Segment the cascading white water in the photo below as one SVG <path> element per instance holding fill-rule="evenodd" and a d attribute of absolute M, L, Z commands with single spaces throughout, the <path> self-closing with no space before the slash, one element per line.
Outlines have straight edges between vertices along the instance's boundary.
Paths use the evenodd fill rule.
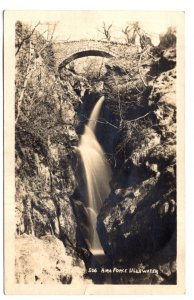
<path fill-rule="evenodd" d="M 81 157 L 85 172 L 85 178 L 87 190 L 87 210 L 89 221 L 91 228 L 91 234 L 88 239 L 89 239 L 89 246 L 91 251 L 98 251 L 102 249 L 98 236 L 96 229 L 97 216 L 104 200 L 108 196 L 110 192 L 111 169 L 107 161 L 104 153 L 102 148 L 96 138 L 95 133 L 96 124 L 99 116 L 99 114 L 105 97 L 101 97 L 96 104 L 90 116 L 88 124 L 85 127 L 84 133 L 81 137 L 78 149 Z"/>

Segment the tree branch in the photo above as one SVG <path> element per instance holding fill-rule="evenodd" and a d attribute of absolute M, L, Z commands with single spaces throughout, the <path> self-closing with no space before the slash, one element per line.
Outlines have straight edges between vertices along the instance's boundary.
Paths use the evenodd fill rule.
<path fill-rule="evenodd" d="M 143 51 L 140 56 L 140 58 L 138 62 L 138 71 L 141 79 L 145 87 L 147 87 L 148 86 L 143 77 L 141 73 L 140 67 L 141 69 L 141 62 L 143 54 L 147 51 Z"/>
<path fill-rule="evenodd" d="M 136 121 L 145 117 L 151 113 L 151 111 L 150 111 L 144 115 L 139 117 L 135 119 L 130 120 L 127 122 L 131 122 Z"/>
<path fill-rule="evenodd" d="M 111 123 L 104 119 L 102 120 L 104 121 L 99 121 L 99 120 L 96 122 L 109 125 L 117 129 L 119 129 L 119 128 Z"/>
<path fill-rule="evenodd" d="M 15 124 L 17 124 L 21 111 L 21 107 L 23 100 L 25 91 L 29 80 L 33 73 L 38 57 L 34 55 L 34 56 L 32 59 L 30 55 L 31 53 L 31 39 L 30 41 L 30 47 L 28 64 L 26 72 L 26 77 L 23 84 L 22 88 L 17 104 L 17 115 L 15 120 Z M 55 24 L 52 31 L 50 38 L 50 40 L 46 42 L 43 46 L 38 52 L 37 54 L 39 54 L 47 47 L 52 43 L 54 33 L 56 26 L 56 24 Z M 25 40 L 30 39 L 38 25 L 41 23 L 39 22 L 34 28 L 30 34 L 22 40 L 22 44 L 21 42 L 20 47 L 20 49 Z M 19 53 L 19 50 L 18 51 Z"/>
<path fill-rule="evenodd" d="M 18 48 L 15 54 L 15 56 L 18 54 L 23 44 L 26 40 L 30 39 L 38 25 L 40 24 L 40 21 L 39 21 L 28 36 L 24 37 L 18 46 Z"/>
<path fill-rule="evenodd" d="M 97 120 L 93 120 L 89 118 L 85 119 L 88 121 L 92 121 L 97 123 L 110 125 L 111 126 L 117 129 L 119 129 L 117 126 L 111 123 L 104 119 L 101 119 L 104 121 Z"/>
<path fill-rule="evenodd" d="M 56 28 L 56 22 L 53 27 L 53 30 L 50 37 L 50 40 L 46 42 L 44 46 L 39 50 L 37 54 L 41 54 L 41 52 L 43 52 L 50 44 L 51 46 L 51 44 L 53 40 L 54 33 Z"/>

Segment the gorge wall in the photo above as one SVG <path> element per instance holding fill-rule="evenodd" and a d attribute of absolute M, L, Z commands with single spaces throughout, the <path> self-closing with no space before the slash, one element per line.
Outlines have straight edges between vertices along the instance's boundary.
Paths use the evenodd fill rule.
<path fill-rule="evenodd" d="M 105 200 L 98 216 L 97 230 L 105 253 L 114 266 L 121 267 L 125 265 L 132 268 L 159 269 L 158 274 L 150 274 L 119 276 L 114 275 L 111 279 L 111 283 L 149 283 L 176 284 L 176 93 L 175 89 L 176 75 L 176 47 L 165 49 L 150 46 L 140 54 L 134 47 L 120 53 L 120 58 L 111 58 L 106 63 L 104 73 L 98 77 L 96 74 L 92 83 L 87 77 L 65 69 L 61 79 L 56 71 L 57 60 L 53 47 L 48 48 L 31 62 L 32 67 L 36 66 L 32 75 L 28 78 L 24 59 L 28 54 L 27 50 L 20 50 L 16 62 L 16 131 L 15 135 L 16 163 L 16 241 L 17 245 L 16 260 L 16 277 L 18 282 L 34 283 L 60 282 L 65 285 L 75 280 L 90 280 L 87 271 L 89 265 L 100 267 L 88 249 L 84 236 L 87 229 L 87 218 L 83 204 L 83 179 L 80 168 L 80 159 L 75 150 L 87 119 L 97 100 L 104 94 L 105 98 L 96 132 L 97 137 L 106 154 L 112 169 L 111 193 Z M 37 260 L 37 252 L 42 253 L 43 261 L 41 267 L 36 265 L 26 268 L 26 259 Z M 21 100 L 22 90 L 21 86 L 27 79 L 21 107 L 17 105 Z M 93 278 L 94 282 L 103 283 L 103 278 Z M 50 269 L 46 267 L 49 258 L 52 262 Z M 34 48 L 33 53 L 38 54 L 38 49 Z M 53 250 L 59 255 L 50 255 Z M 18 24 L 18 35 L 22 33 Z"/>

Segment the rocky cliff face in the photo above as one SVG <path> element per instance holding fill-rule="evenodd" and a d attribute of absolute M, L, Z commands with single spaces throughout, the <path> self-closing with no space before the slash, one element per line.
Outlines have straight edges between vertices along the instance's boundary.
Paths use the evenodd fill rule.
<path fill-rule="evenodd" d="M 77 181 L 75 177 L 74 166 L 75 157 L 73 147 L 79 141 L 75 129 L 77 118 L 76 111 L 81 104 L 81 100 L 74 90 L 79 78 L 75 76 L 69 76 L 69 80 L 60 80 L 59 76 L 55 71 L 55 62 L 52 47 L 46 47 L 44 51 L 40 53 L 40 47 L 44 48 L 46 42 L 37 32 L 33 38 L 33 45 L 27 38 L 19 49 L 16 56 L 16 116 L 15 139 L 15 172 L 16 180 L 15 184 L 16 190 L 15 199 L 16 233 L 16 246 L 17 250 L 16 261 L 16 276 L 18 282 L 30 282 L 30 277 L 34 281 L 45 282 L 51 280 L 67 283 L 65 279 L 61 279 L 61 272 L 55 273 L 55 269 L 49 270 L 45 264 L 40 271 L 40 277 L 36 272 L 36 263 L 31 276 L 29 270 L 25 270 L 25 260 L 30 263 L 30 260 L 38 259 L 37 255 L 40 251 L 47 264 L 49 259 L 46 249 L 46 244 L 51 246 L 56 253 L 60 252 L 64 249 L 74 262 L 71 267 L 79 266 L 85 272 L 77 251 L 77 235 L 78 227 L 73 205 L 71 201 L 71 197 L 77 185 Z M 16 42 L 20 42 L 29 32 L 28 27 L 18 22 L 16 26 Z M 57 258 L 53 256 L 51 264 L 57 263 Z M 20 255 L 24 246 L 24 251 L 21 262 Z M 34 242 L 38 247 L 33 247 Z M 27 275 L 27 279 L 21 277 Z M 63 269 L 65 265 L 62 261 Z M 71 272 L 66 275 L 71 276 Z M 28 59 L 31 54 L 31 60 Z"/>
<path fill-rule="evenodd" d="M 133 275 L 114 277 L 112 282 L 135 283 L 167 283 L 176 282 L 176 105 L 175 82 L 176 78 L 175 57 L 175 49 L 169 49 L 162 54 L 166 62 L 166 66 L 159 60 L 157 64 L 157 72 L 153 81 L 149 81 L 142 94 L 137 96 L 144 106 L 140 106 L 137 101 L 133 106 L 132 115 L 125 110 L 123 120 L 122 128 L 114 139 L 113 157 L 114 173 L 112 181 L 112 191 L 109 197 L 105 201 L 98 217 L 98 230 L 101 241 L 106 253 L 111 259 L 114 265 L 131 267 L 148 269 L 157 268 L 160 273 L 154 274 Z M 153 61 L 149 67 L 147 74 L 152 76 L 155 68 Z M 117 72 L 112 67 L 110 76 L 118 76 L 118 80 L 122 81 Z M 120 91 L 123 91 L 125 87 L 121 84 Z"/>
<path fill-rule="evenodd" d="M 23 234 L 22 236 L 16 238 L 16 283 L 29 284 L 54 284 L 58 283 L 65 284 L 78 284 L 83 283 L 84 279 L 85 267 L 83 262 L 77 260 L 73 257 L 67 254 L 65 249 L 63 243 L 53 235 L 46 235 L 40 238 L 34 237 L 30 235 Z"/>
<path fill-rule="evenodd" d="M 55 62 L 53 57 L 49 60 L 45 53 L 37 57 L 36 48 L 33 65 L 37 66 L 30 78 L 24 76 L 26 71 L 24 58 L 27 54 L 26 50 L 20 50 L 16 62 L 16 103 L 23 103 L 16 110 L 17 115 L 16 130 L 16 249 L 16 282 L 32 282 L 43 283 L 51 282 L 71 283 L 74 277 L 82 280 L 88 266 L 99 266 L 87 248 L 83 234 L 88 228 L 82 200 L 83 174 L 81 174 L 79 159 L 74 148 L 78 141 L 89 114 L 100 95 L 104 94 L 106 100 L 102 110 L 100 122 L 97 128 L 97 136 L 106 153 L 113 171 L 110 196 L 105 200 L 98 217 L 98 233 L 105 252 L 113 266 L 149 269 L 157 268 L 158 274 L 147 273 L 142 275 L 114 276 L 110 279 L 114 283 L 176 283 L 176 277 L 176 96 L 175 92 L 176 70 L 176 48 L 170 48 L 163 51 L 150 46 L 149 50 L 139 54 L 136 49 L 123 54 L 118 60 L 112 59 L 106 63 L 103 75 L 89 83 L 88 78 L 66 69 L 59 75 L 55 73 L 56 67 L 52 69 L 48 62 Z M 39 252 L 44 259 L 41 267 L 36 264 Z M 27 78 L 27 84 L 22 98 L 21 87 Z M 103 279 L 96 279 L 96 283 L 103 283 Z"/>

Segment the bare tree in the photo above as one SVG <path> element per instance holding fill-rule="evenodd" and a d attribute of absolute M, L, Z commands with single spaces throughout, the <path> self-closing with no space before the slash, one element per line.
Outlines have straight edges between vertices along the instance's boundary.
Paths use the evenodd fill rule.
<path fill-rule="evenodd" d="M 18 42 L 16 45 L 17 49 L 15 54 L 16 56 L 19 52 L 21 48 L 25 41 L 26 42 L 27 40 L 31 40 L 30 39 L 34 33 L 36 29 L 40 23 L 41 22 L 38 22 L 29 34 L 28 34 L 22 38 Z"/>
<path fill-rule="evenodd" d="M 143 49 L 147 47 L 147 45 L 151 45 L 151 40 L 149 36 L 143 31 L 139 24 L 139 22 L 134 22 L 127 26 L 124 28 L 126 29 L 122 29 L 123 34 L 125 35 L 125 39 L 128 44 L 131 45 L 135 45 L 137 42 L 137 37 L 139 41 L 139 43 L 142 49 Z"/>
<path fill-rule="evenodd" d="M 125 35 L 125 39 L 128 44 L 134 44 L 135 42 L 135 38 L 134 29 L 132 26 L 131 28 L 128 26 L 126 26 L 125 29 L 122 29 L 123 34 Z"/>
<path fill-rule="evenodd" d="M 16 99 L 16 113 L 15 124 L 17 124 L 19 116 L 20 116 L 21 110 L 22 105 L 26 89 L 29 81 L 35 71 L 37 67 L 37 65 L 41 66 L 41 61 L 40 57 L 44 50 L 51 45 L 52 45 L 56 24 L 54 24 L 52 30 L 48 27 L 48 30 L 41 34 L 35 30 L 40 25 L 39 21 L 29 33 L 25 35 L 20 37 L 19 42 L 16 43 L 16 47 L 17 49 L 15 55 L 19 57 L 19 53 L 23 50 L 26 54 L 27 61 L 25 71 L 21 75 L 23 78 L 23 82 L 20 88 L 18 99 Z M 28 42 L 28 47 L 23 49 L 24 45 L 27 40 Z M 46 39 L 43 35 L 43 34 L 48 31 Z M 39 43 L 36 42 L 39 40 Z"/>
<path fill-rule="evenodd" d="M 121 31 L 124 33 L 126 42 L 131 45 L 135 45 L 138 32 L 139 27 L 139 23 L 138 22 L 134 22 L 129 25 L 125 27 L 126 28 Z"/>
<path fill-rule="evenodd" d="M 110 41 L 111 39 L 111 30 L 110 30 L 112 26 L 112 24 L 111 24 L 108 26 L 107 27 L 104 21 L 102 27 L 103 31 L 99 30 L 98 31 L 104 35 L 107 41 Z"/>

